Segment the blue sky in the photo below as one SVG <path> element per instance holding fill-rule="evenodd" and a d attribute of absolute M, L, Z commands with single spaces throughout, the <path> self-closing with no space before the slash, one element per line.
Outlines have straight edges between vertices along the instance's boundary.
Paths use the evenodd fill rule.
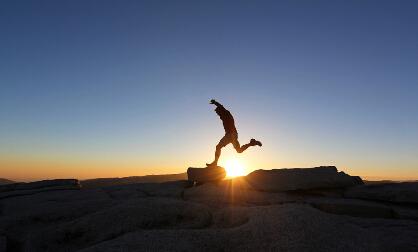
<path fill-rule="evenodd" d="M 123 1 L 3 1 L 0 8 L 0 169 L 11 178 L 24 179 L 27 171 L 32 179 L 55 176 L 98 177 L 102 175 L 137 175 L 155 173 L 182 172 L 188 166 L 200 166 L 213 158 L 213 148 L 223 133 L 222 125 L 209 102 L 212 97 L 218 100 L 234 113 L 242 144 L 254 136 L 265 144 L 261 149 L 252 149 L 240 155 L 249 169 L 333 165 L 353 174 L 373 177 L 418 179 L 418 4 L 413 1 Z M 100 167 L 105 162 L 107 173 L 98 169 L 89 174 L 83 172 L 89 165 Z M 40 164 L 63 169 L 59 174 L 52 169 L 41 170 Z M 230 147 L 225 156 L 235 155 Z"/>

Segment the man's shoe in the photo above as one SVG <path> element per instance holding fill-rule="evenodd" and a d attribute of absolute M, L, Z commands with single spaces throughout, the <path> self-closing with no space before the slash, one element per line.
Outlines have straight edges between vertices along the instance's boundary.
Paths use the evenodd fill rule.
<path fill-rule="evenodd" d="M 250 142 L 251 145 L 257 145 L 261 147 L 262 145 L 262 143 L 261 142 L 254 139 L 251 139 Z"/>
<path fill-rule="evenodd" d="M 211 163 L 206 163 L 207 167 L 215 167 L 218 165 L 213 162 Z"/>

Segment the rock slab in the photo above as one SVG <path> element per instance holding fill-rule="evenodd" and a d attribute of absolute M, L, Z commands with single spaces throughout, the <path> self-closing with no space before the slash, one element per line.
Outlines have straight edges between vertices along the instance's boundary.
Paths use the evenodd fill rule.
<path fill-rule="evenodd" d="M 187 173 L 189 182 L 190 181 L 194 181 L 200 183 L 202 183 L 214 181 L 218 181 L 224 179 L 226 175 L 225 169 L 223 167 L 217 166 L 213 166 L 215 167 L 197 168 L 191 168 L 193 167 L 188 168 Z"/>
<path fill-rule="evenodd" d="M 407 203 L 418 204 L 418 182 L 403 182 L 401 183 L 387 183 L 379 184 L 363 185 L 350 188 L 345 191 L 344 196 L 350 198 L 356 198 L 372 200 L 384 201 L 396 203 Z"/>
<path fill-rule="evenodd" d="M 348 175 L 343 172 L 339 172 L 335 166 L 319 166 L 321 167 L 307 168 L 279 169 L 267 170 L 257 170 L 246 176 L 246 179 L 251 186 L 256 190 L 274 192 L 300 190 L 335 188 L 342 188 L 364 184 L 361 178 L 357 176 L 352 176 Z"/>

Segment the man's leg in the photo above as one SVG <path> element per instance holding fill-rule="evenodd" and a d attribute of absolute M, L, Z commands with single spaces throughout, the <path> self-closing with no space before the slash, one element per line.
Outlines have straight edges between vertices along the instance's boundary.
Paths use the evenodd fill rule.
<path fill-rule="evenodd" d="M 219 142 L 216 146 L 215 155 L 215 159 L 212 163 L 208 164 L 208 163 L 205 165 L 210 166 L 216 166 L 219 159 L 221 153 L 221 149 L 227 145 L 231 142 L 231 140 L 230 136 L 226 135 L 219 141 Z"/>
<path fill-rule="evenodd" d="M 238 140 L 238 138 L 235 138 L 232 142 L 233 145 L 237 152 L 240 153 L 244 152 L 245 150 L 251 146 L 257 146 L 255 145 L 262 146 L 261 142 L 254 139 L 250 139 L 252 140 L 248 143 L 241 146 Z"/>

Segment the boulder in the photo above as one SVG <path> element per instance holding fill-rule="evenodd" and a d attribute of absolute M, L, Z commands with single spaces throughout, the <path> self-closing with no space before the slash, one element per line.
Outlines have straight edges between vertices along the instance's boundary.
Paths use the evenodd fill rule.
<path fill-rule="evenodd" d="M 391 202 L 398 203 L 407 203 L 418 204 L 418 182 L 404 182 L 402 183 L 389 183 L 377 184 L 363 185 L 350 188 L 345 191 L 344 196 L 350 198 L 356 198 L 374 200 Z"/>
<path fill-rule="evenodd" d="M 218 181 L 224 179 L 226 175 L 225 169 L 223 167 L 217 166 L 213 166 L 215 167 L 197 168 L 191 168 L 193 167 L 188 168 L 187 173 L 189 182 L 190 181 L 194 181 L 200 183 L 202 183 L 214 181 Z"/>
<path fill-rule="evenodd" d="M 255 190 L 274 192 L 298 190 L 318 189 L 335 188 L 343 188 L 363 184 L 362 179 L 357 176 L 352 176 L 348 175 L 343 172 L 338 172 L 336 166 L 320 166 L 322 167 L 306 168 L 280 169 L 266 170 L 257 170 L 246 176 L 246 180 Z"/>

